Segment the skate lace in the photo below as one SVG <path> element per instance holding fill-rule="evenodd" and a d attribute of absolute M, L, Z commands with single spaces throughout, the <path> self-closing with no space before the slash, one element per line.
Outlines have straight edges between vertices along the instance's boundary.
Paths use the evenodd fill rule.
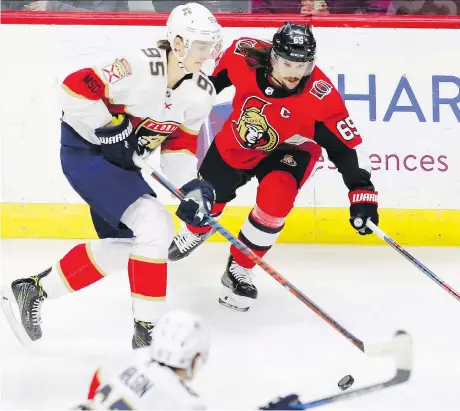
<path fill-rule="evenodd" d="M 141 326 L 147 333 L 150 338 L 152 338 L 154 326 L 152 323 L 135 320 L 135 322 Z M 146 346 L 148 345 L 140 335 L 135 335 L 135 339 L 139 347 Z"/>
<path fill-rule="evenodd" d="M 238 282 L 247 284 L 249 285 L 253 285 L 253 282 L 252 278 L 254 274 L 253 275 L 252 269 L 249 269 L 241 266 L 234 261 L 232 261 L 232 262 L 229 269 L 230 272 Z"/>
<path fill-rule="evenodd" d="M 31 314 L 32 321 L 34 325 L 38 325 L 42 322 L 41 315 L 41 308 L 45 298 L 44 296 L 40 296 L 35 299 L 35 300 L 32 305 Z"/>
<path fill-rule="evenodd" d="M 154 325 L 153 324 L 148 322 L 138 321 L 138 323 L 150 334 L 148 335 L 152 335 L 153 329 L 154 329 Z"/>
<path fill-rule="evenodd" d="M 187 229 L 182 229 L 184 230 L 180 230 L 174 241 L 179 249 L 181 253 L 183 253 L 191 249 L 200 243 L 200 236 L 195 234 L 191 232 Z"/>

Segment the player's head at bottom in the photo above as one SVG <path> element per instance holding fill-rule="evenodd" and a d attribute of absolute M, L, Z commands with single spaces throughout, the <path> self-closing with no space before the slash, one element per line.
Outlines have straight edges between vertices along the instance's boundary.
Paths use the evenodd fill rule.
<path fill-rule="evenodd" d="M 171 310 L 164 315 L 158 322 L 154 328 L 152 335 L 151 355 L 153 360 L 172 369 L 183 379 L 193 379 L 199 370 L 207 361 L 209 355 L 210 341 L 209 331 L 202 318 L 194 314 L 179 310 Z"/>

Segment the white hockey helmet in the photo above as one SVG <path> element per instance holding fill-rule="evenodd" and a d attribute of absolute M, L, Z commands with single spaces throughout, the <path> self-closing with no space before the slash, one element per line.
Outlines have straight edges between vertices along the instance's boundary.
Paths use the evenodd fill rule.
<path fill-rule="evenodd" d="M 193 42 L 197 40 L 202 41 L 213 42 L 213 46 L 211 51 L 210 58 L 215 59 L 219 55 L 222 44 L 221 27 L 212 13 L 203 5 L 196 3 L 186 3 L 188 4 L 178 6 L 173 9 L 169 16 L 166 24 L 167 30 L 167 39 L 171 45 L 174 53 L 178 57 L 181 68 L 183 68 L 183 61 L 187 55 Z M 174 50 L 174 40 L 178 35 L 182 38 L 184 45 L 184 56 L 180 58 Z"/>
<path fill-rule="evenodd" d="M 195 367 L 195 373 L 207 360 L 209 355 L 210 341 L 209 332 L 204 322 L 199 316 L 180 310 L 171 310 L 164 315 L 154 327 L 152 335 L 151 356 L 156 361 L 175 368 L 186 369 L 188 378 L 192 378 L 191 366 L 194 359 L 199 353 L 200 357 L 199 363 Z"/>

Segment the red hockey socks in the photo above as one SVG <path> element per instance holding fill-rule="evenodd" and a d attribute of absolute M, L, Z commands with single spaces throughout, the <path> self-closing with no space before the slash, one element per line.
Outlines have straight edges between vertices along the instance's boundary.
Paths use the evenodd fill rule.
<path fill-rule="evenodd" d="M 242 227 L 239 234 L 239 239 L 253 251 L 257 255 L 262 258 L 270 249 L 275 243 L 280 233 L 284 226 L 285 220 L 290 211 L 294 207 L 294 202 L 298 192 L 297 180 L 290 174 L 283 171 L 273 171 L 265 176 L 259 184 L 256 202 L 256 205 L 251 212 Z M 253 268 L 255 263 L 233 245 L 231 247 L 231 253 L 236 263 L 245 268 Z"/>

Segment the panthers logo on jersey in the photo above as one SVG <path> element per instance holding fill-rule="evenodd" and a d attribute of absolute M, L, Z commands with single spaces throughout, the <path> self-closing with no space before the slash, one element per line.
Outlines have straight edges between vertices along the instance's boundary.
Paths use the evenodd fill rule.
<path fill-rule="evenodd" d="M 272 128 L 263 112 L 264 109 L 269 103 L 257 97 L 249 97 L 242 106 L 240 117 L 238 121 L 233 121 L 232 128 L 235 136 L 242 147 L 252 149 L 267 151 L 273 150 L 277 145 L 279 141 L 279 136 L 276 130 Z"/>
<path fill-rule="evenodd" d="M 136 129 L 136 134 L 138 138 L 138 142 L 139 146 L 143 147 L 150 151 L 154 150 L 174 131 L 179 128 L 180 124 L 172 121 L 160 122 L 147 118 L 139 124 L 139 125 Z"/>

